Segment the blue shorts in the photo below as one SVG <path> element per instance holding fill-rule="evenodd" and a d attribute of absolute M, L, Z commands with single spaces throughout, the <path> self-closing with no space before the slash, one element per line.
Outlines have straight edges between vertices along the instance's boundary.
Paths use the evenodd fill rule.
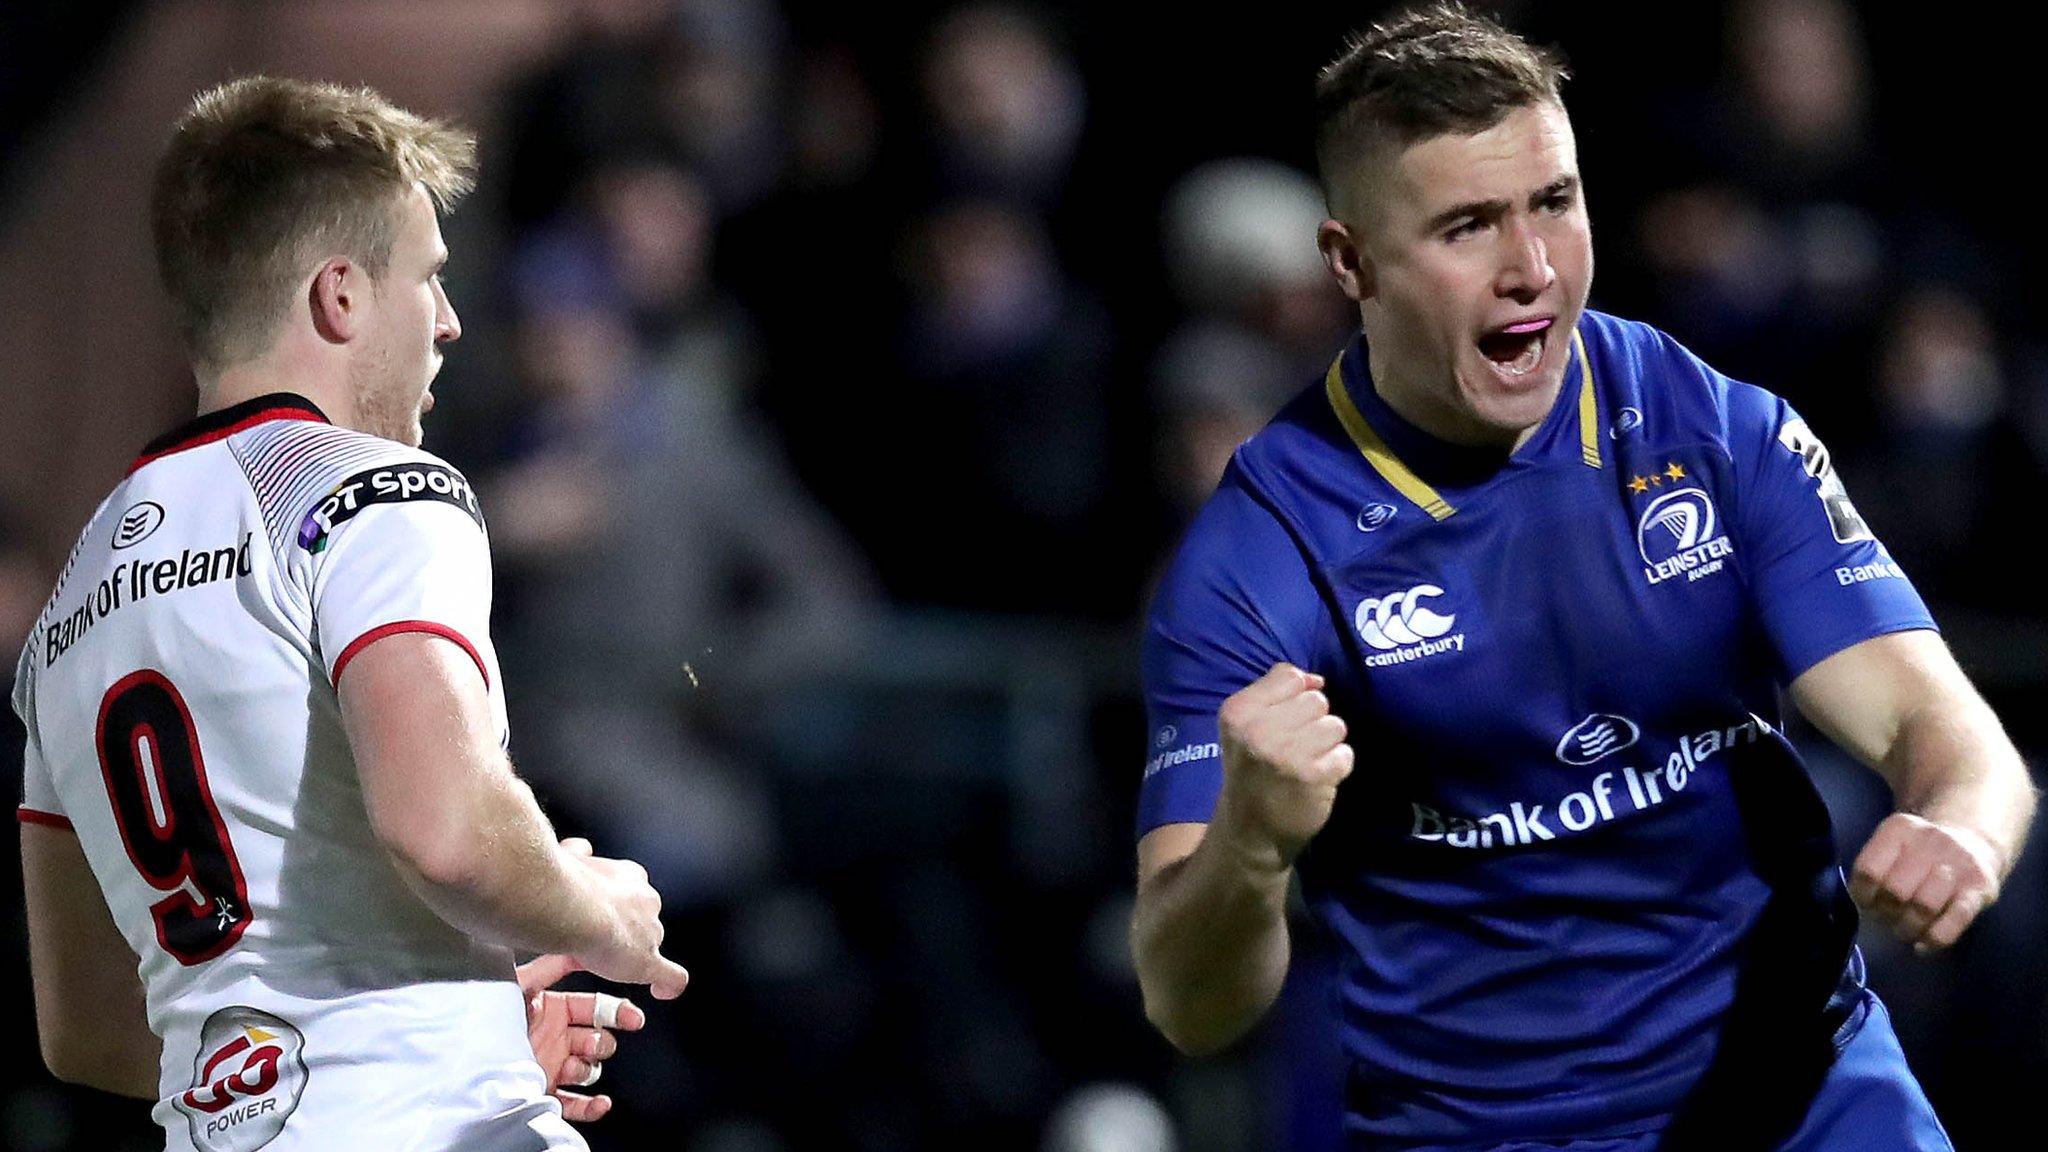
<path fill-rule="evenodd" d="M 1954 1152 L 1954 1148 L 1907 1063 L 1883 1003 L 1868 991 L 1841 1030 L 1848 1035 L 1794 1135 L 1776 1149 L 1780 1152 Z M 1570 1142 L 1516 1142 L 1492 1148 L 1487 1152 L 1658 1152 L 1660 1133 Z"/>
<path fill-rule="evenodd" d="M 1862 1025 L 1841 1050 L 1798 1130 L 1779 1152 L 1858 1152 L 1870 1149 L 1895 1149 L 1901 1152 L 1955 1152 L 1951 1142 L 1907 1064 L 1886 1008 L 1874 993 L 1867 993 L 1858 1013 L 1865 1016 Z"/>

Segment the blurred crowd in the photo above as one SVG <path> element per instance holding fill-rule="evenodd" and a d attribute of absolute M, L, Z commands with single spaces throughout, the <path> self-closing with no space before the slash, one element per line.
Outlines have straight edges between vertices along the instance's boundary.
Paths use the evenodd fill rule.
<path fill-rule="evenodd" d="M 450 290 L 467 332 L 443 369 L 427 443 L 477 482 L 491 526 L 516 758 L 563 829 L 646 864 L 670 908 L 671 940 L 696 979 L 606 1071 L 619 1110 L 589 1133 L 594 1148 L 745 1152 L 966 1148 L 1098 1152 L 1333 1148 L 1316 1003 L 1291 995 L 1265 1039 L 1221 1060 L 1178 1061 L 1143 1022 L 1125 947 L 1140 744 L 1134 626 L 1150 577 L 1238 444 L 1320 373 L 1356 323 L 1312 246 L 1322 197 L 1306 170 L 1310 71 L 1372 7 L 1289 26 L 1286 68 L 1263 64 L 1269 122 L 1188 126 L 1175 93 L 1131 85 L 1083 5 L 928 7 L 870 29 L 857 12 L 760 0 L 582 0 L 573 35 L 471 118 L 486 133 L 483 186 L 447 224 Z M 2048 350 L 2033 347 L 2014 268 L 1897 155 L 1881 97 L 1917 81 L 1879 68 L 1863 18 L 1842 0 L 1746 0 L 1703 9 L 1704 66 L 1598 82 L 1599 65 L 1628 55 L 1630 30 L 1508 4 L 1510 22 L 1567 50 L 1600 264 L 1594 306 L 1659 323 L 1722 370 L 1785 394 L 1829 442 L 1861 510 L 1928 597 L 1964 659 L 2030 752 L 2048 740 L 2031 701 L 2048 678 L 2029 641 L 2039 617 L 2013 531 L 2048 472 Z M 2013 1086 L 2048 1075 L 2048 894 L 2037 844 L 1997 910 L 1953 956 L 1929 962 L 1865 941 L 1917 1068 L 1960 1145 L 2021 1115 Z M 145 1117 L 60 1088 L 25 1065 L 0 1097 L 0 1145 L 21 1150 L 152 1147 Z M 12 644 L 40 606 L 54 562 L 0 518 L 0 630 Z M 1818 748 L 1815 763 L 1850 853 L 1888 803 L 1876 777 Z M 25 1000 L 21 948 L 0 961 Z M 1182 86 L 1225 81 L 1148 68 Z"/>

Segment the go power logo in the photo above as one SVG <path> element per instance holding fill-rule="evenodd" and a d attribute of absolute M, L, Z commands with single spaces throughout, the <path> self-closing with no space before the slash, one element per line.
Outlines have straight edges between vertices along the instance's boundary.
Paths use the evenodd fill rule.
<path fill-rule="evenodd" d="M 1424 603 L 1446 595 L 1443 589 L 1433 584 L 1423 584 L 1385 596 L 1368 598 L 1360 602 L 1354 616 L 1355 627 L 1366 644 L 1377 651 L 1363 659 L 1368 668 L 1391 666 L 1464 649 L 1465 634 L 1450 634 L 1456 622 L 1455 614 L 1438 612 Z"/>
<path fill-rule="evenodd" d="M 233 1006 L 214 1012 L 204 1024 L 194 1062 L 193 1086 L 172 1099 L 177 1109 L 188 1117 L 193 1145 L 208 1152 L 253 1152 L 274 1140 L 298 1105 L 307 1080 L 303 1034 L 288 1021 L 251 1007 Z"/>

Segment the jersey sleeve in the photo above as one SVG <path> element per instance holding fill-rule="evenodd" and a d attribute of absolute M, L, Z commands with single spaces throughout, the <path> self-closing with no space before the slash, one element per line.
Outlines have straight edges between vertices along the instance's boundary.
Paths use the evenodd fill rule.
<path fill-rule="evenodd" d="M 46 764 L 35 741 L 31 740 L 26 744 L 22 772 L 22 792 L 17 815 L 22 822 L 43 824 L 56 827 L 68 828 L 72 825 L 64 812 Z"/>
<path fill-rule="evenodd" d="M 18 819 L 24 822 L 66 828 L 72 827 L 64 811 L 46 762 L 42 754 L 32 697 L 31 643 L 18 664 L 11 703 L 25 731 L 21 794 L 17 811 Z"/>
<path fill-rule="evenodd" d="M 1142 640 L 1141 675 L 1150 738 L 1138 801 L 1137 836 L 1169 823 L 1209 822 L 1224 779 L 1216 714 L 1225 700 L 1282 661 L 1307 666 L 1311 635 L 1300 625 L 1322 611 L 1308 568 L 1295 542 L 1273 515 L 1229 477 L 1191 526 L 1153 601 Z"/>
<path fill-rule="evenodd" d="M 311 596 L 317 645 L 331 682 L 338 686 L 352 658 L 375 639 L 408 631 L 440 635 L 465 649 L 489 685 L 494 663 L 489 642 L 492 575 L 486 531 L 466 482 L 455 470 L 439 464 L 410 464 L 371 470 L 349 479 L 308 516 L 300 545 L 318 549 Z"/>
<path fill-rule="evenodd" d="M 1786 401 L 1760 389 L 1732 382 L 1727 385 L 1730 444 L 1739 488 L 1738 548 L 1748 555 L 1752 594 L 1787 683 L 1827 657 L 1864 640 L 1896 631 L 1936 627 L 1916 588 L 1856 511 L 1823 443 Z"/>

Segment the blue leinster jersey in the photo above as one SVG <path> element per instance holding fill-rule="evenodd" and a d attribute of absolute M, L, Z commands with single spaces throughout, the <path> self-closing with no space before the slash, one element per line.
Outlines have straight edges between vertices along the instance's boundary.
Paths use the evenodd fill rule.
<path fill-rule="evenodd" d="M 1821 1050 L 1861 994 L 1854 921 L 1824 808 L 1781 728 L 1776 690 L 1831 654 L 1881 633 L 1934 627 L 1920 597 L 1852 507 L 1821 443 L 1783 399 L 1720 375 L 1655 328 L 1587 311 L 1555 409 L 1513 457 L 1443 444 L 1407 424 L 1375 395 L 1361 341 L 1236 454 L 1219 489 L 1192 526 L 1151 610 L 1142 662 L 1151 735 L 1137 830 L 1209 820 L 1223 780 L 1216 717 L 1223 700 L 1283 660 L 1324 675 L 1357 757 L 1330 821 L 1298 862 L 1305 897 L 1340 949 L 1336 1015 L 1349 1067 L 1345 1122 L 1355 1144 L 1394 1147 L 1653 1132 L 1709 1104 L 1713 1090 L 1789 1054 Z M 1713 1107 L 1747 1105 L 1733 1089 Z"/>

